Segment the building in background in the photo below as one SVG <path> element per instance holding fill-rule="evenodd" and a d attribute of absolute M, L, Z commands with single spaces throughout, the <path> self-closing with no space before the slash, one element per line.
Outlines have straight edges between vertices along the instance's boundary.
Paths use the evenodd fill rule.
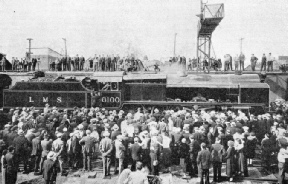
<path fill-rule="evenodd" d="M 49 64 L 54 61 L 58 58 L 62 57 L 64 55 L 62 55 L 56 51 L 53 50 L 47 47 L 43 48 L 34 48 L 30 49 L 32 50 L 31 58 L 36 58 L 38 60 L 39 57 L 40 59 L 40 61 L 39 66 L 37 63 L 36 70 L 43 70 L 48 71 L 49 69 Z"/>

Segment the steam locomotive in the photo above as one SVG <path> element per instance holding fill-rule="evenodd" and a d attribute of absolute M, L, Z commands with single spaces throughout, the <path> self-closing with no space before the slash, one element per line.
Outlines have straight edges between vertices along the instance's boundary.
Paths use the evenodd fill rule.
<path fill-rule="evenodd" d="M 46 103 L 61 109 L 72 109 L 75 107 L 99 107 L 107 109 L 118 109 L 140 107 L 151 108 L 149 107 L 168 108 L 186 108 L 190 109 L 203 108 L 220 108 L 225 109 L 229 108 L 242 109 L 249 109 L 252 107 L 267 107 L 269 103 L 269 86 L 265 83 L 261 83 L 258 75 L 254 74 L 241 75 L 227 74 L 190 74 L 186 76 L 181 76 L 177 74 L 145 73 L 106 72 L 96 72 L 89 76 L 70 77 L 66 76 L 56 77 L 37 77 L 26 81 L 18 82 L 9 89 L 3 89 L 3 109 L 7 109 L 17 107 L 28 107 L 43 108 Z M 196 98 L 197 94 L 200 94 L 208 100 L 200 100 Z"/>

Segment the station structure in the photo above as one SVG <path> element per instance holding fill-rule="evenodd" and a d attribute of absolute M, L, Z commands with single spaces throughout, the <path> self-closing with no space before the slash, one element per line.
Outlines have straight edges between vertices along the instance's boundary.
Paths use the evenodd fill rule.
<path fill-rule="evenodd" d="M 204 4 L 202 0 L 201 0 L 200 7 L 201 5 L 201 10 L 200 15 L 198 15 L 199 19 L 197 33 L 197 49 L 196 53 L 198 60 L 198 64 L 197 71 L 201 71 L 203 68 L 203 61 L 206 60 L 209 64 L 210 67 L 211 62 L 212 58 L 211 56 L 212 36 L 213 33 L 216 28 L 220 23 L 224 17 L 224 4 Z M 208 68 L 208 73 L 209 71 L 209 67 Z"/>

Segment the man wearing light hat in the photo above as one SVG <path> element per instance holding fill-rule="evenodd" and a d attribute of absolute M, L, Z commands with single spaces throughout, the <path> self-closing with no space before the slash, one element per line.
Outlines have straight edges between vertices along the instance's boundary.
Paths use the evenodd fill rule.
<path fill-rule="evenodd" d="M 104 138 L 101 141 L 99 147 L 101 154 L 102 152 L 103 169 L 103 178 L 110 175 L 110 168 L 112 152 L 113 149 L 112 140 L 109 138 L 110 134 L 108 131 L 105 131 L 103 134 Z"/>
<path fill-rule="evenodd" d="M 119 166 L 119 174 L 121 173 L 124 167 L 123 168 L 123 164 L 125 157 L 125 151 L 126 149 L 123 143 L 123 137 L 122 135 L 118 135 L 116 140 L 115 141 L 115 158 L 116 158 L 115 162 L 115 166 L 114 173 L 118 172 L 117 171 L 117 167 Z"/>
<path fill-rule="evenodd" d="M 43 167 L 43 177 L 45 181 L 45 184 L 54 184 L 52 183 L 56 182 L 57 173 L 57 169 L 55 159 L 56 161 L 57 154 L 52 151 L 50 151 L 47 156 L 47 160 L 45 160 Z"/>

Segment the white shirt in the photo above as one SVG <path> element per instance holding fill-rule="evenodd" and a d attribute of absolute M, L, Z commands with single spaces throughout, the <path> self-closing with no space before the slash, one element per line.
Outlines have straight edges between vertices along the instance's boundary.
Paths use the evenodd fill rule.
<path fill-rule="evenodd" d="M 278 158 L 277 156 L 278 160 L 278 162 L 283 163 L 285 162 L 285 158 L 288 158 L 288 150 L 287 150 L 283 148 L 281 148 L 278 154 Z"/>
<path fill-rule="evenodd" d="M 120 127 L 121 125 L 121 132 L 123 135 L 124 131 L 126 131 L 127 125 L 128 127 L 127 120 L 123 120 L 125 121 L 122 121 Z"/>
<path fill-rule="evenodd" d="M 163 143 L 162 144 L 163 148 L 170 148 L 171 139 L 167 136 L 163 136 Z"/>
<path fill-rule="evenodd" d="M 273 59 L 272 55 L 268 55 L 267 57 L 267 61 L 273 61 Z"/>
<path fill-rule="evenodd" d="M 131 124 L 126 127 L 126 131 L 128 135 L 128 137 L 133 137 L 134 133 L 134 126 Z"/>

